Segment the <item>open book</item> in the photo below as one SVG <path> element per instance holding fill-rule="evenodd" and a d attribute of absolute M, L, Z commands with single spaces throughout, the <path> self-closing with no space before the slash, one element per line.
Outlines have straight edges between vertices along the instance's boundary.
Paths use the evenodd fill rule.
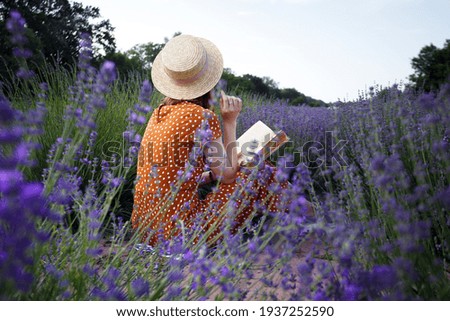
<path fill-rule="evenodd" d="M 261 159 L 265 159 L 267 158 L 289 140 L 289 138 L 284 131 L 280 130 L 275 132 L 260 120 L 253 125 L 243 134 L 237 139 L 238 147 L 238 159 L 241 166 L 249 165 Z"/>

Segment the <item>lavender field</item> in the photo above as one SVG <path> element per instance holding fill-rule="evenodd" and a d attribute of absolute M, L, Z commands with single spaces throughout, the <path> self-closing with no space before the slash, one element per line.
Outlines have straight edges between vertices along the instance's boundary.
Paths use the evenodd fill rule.
<path fill-rule="evenodd" d="M 215 248 L 209 248 L 197 230 L 188 231 L 150 252 L 136 248 L 142 231 L 133 231 L 129 224 L 139 144 L 147 121 L 161 97 L 152 91 L 150 82 L 139 78 L 123 81 L 118 76 L 113 62 L 105 62 L 98 70 L 91 65 L 92 45 L 88 36 L 83 38 L 77 70 L 72 73 L 56 69 L 33 71 L 25 64 L 28 56 L 23 20 L 18 13 L 13 13 L 7 25 L 16 48 L 15 56 L 23 63 L 13 84 L 3 84 L 0 100 L 0 300 L 15 300 L 450 300 L 450 84 L 444 85 L 437 94 L 416 92 L 406 86 L 395 85 L 389 88 L 372 88 L 357 101 L 336 103 L 331 107 L 290 106 L 287 102 L 255 101 L 251 96 L 243 97 L 245 108 L 239 117 L 238 134 L 258 120 L 287 133 L 293 142 L 271 160 L 277 164 L 276 175 L 279 181 L 290 181 L 289 189 L 272 191 L 281 195 L 282 203 L 278 211 L 271 211 L 260 203 L 255 207 L 254 217 L 241 232 L 232 235 L 229 222 L 223 229 L 223 241 Z M 230 204 L 252 192 L 250 187 L 243 185 L 229 200 Z M 263 180 L 270 167 L 259 166 L 250 173 Z M 311 201 L 316 209 L 313 217 L 306 215 L 305 199 Z M 232 212 L 226 209 L 220 215 L 233 216 Z M 192 238 L 200 239 L 193 247 Z"/>

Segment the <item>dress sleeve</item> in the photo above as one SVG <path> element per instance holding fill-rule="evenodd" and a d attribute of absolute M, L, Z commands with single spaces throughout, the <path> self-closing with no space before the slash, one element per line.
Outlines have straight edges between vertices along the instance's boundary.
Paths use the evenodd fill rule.
<path fill-rule="evenodd" d="M 212 140 L 214 140 L 222 136 L 222 132 L 220 124 L 220 122 L 217 115 L 213 112 L 208 110 L 206 113 L 206 116 L 208 120 L 210 129 L 212 132 Z"/>

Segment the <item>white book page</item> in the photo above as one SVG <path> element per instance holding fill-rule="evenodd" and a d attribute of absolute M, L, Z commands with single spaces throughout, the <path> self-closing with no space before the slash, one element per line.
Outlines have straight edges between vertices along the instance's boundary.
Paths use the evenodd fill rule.
<path fill-rule="evenodd" d="M 258 121 L 253 125 L 241 136 L 237 139 L 238 147 L 239 152 L 244 152 L 251 150 L 257 152 L 269 141 L 276 135 L 273 130 L 261 121 Z"/>

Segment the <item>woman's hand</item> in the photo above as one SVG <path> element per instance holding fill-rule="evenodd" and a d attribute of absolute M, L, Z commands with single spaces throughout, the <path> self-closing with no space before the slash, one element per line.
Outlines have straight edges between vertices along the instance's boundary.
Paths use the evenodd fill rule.
<path fill-rule="evenodd" d="M 232 96 L 228 96 L 221 90 L 220 109 L 223 122 L 223 128 L 222 137 L 217 138 L 213 143 L 219 149 L 214 152 L 219 157 L 213 158 L 209 157 L 210 161 L 216 163 L 211 168 L 214 177 L 220 179 L 221 183 L 228 184 L 232 183 L 235 181 L 239 166 L 237 155 L 236 140 L 236 120 L 242 108 L 242 99 Z"/>
<path fill-rule="evenodd" d="M 240 98 L 226 95 L 222 89 L 221 93 L 220 106 L 220 110 L 222 118 L 225 124 L 226 123 L 231 123 L 236 122 L 238 116 L 242 109 L 242 101 Z"/>

